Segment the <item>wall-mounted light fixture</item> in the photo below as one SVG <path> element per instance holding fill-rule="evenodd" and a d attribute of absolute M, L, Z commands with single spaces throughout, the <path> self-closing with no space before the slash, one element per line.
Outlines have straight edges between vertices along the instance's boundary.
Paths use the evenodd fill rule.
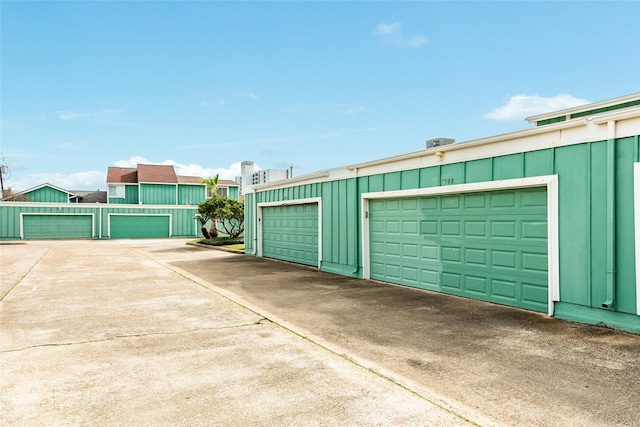
<path fill-rule="evenodd" d="M 439 161 L 443 161 L 444 157 L 444 152 L 440 151 L 438 151 L 434 154 L 439 158 Z"/>

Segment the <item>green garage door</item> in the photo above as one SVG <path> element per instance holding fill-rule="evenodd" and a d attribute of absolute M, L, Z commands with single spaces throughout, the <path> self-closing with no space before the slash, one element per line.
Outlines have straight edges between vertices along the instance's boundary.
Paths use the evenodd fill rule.
<path fill-rule="evenodd" d="M 92 215 L 54 215 L 23 215 L 23 224 L 24 238 L 29 239 L 57 239 L 92 238 Z"/>
<path fill-rule="evenodd" d="M 538 311 L 546 312 L 548 300 L 547 249 L 547 199 L 546 188 L 527 189 L 396 199 L 378 199 L 370 201 L 370 278 Z"/>
<path fill-rule="evenodd" d="M 318 203 L 307 204 L 266 207 L 262 207 L 262 240 L 263 256 L 307 265 L 318 266 Z"/>
<path fill-rule="evenodd" d="M 166 238 L 170 237 L 170 217 L 165 215 L 110 215 L 110 238 Z"/>

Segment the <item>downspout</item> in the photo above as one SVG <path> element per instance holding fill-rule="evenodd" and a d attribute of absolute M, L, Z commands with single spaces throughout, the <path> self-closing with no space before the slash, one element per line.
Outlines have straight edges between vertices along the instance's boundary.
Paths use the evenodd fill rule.
<path fill-rule="evenodd" d="M 359 248 L 358 244 L 359 240 L 358 226 L 359 220 L 359 207 L 360 203 L 359 196 L 359 184 L 358 169 L 356 166 L 355 171 L 355 206 L 354 213 L 355 219 L 354 223 L 355 225 L 355 229 L 353 235 L 354 236 L 355 268 L 353 272 L 352 270 L 352 275 L 357 276 L 359 269 Z"/>
<path fill-rule="evenodd" d="M 616 187 L 615 179 L 616 175 L 615 137 L 616 133 L 616 122 L 612 120 L 608 122 L 607 159 L 607 190 L 606 203 L 607 207 L 606 232 L 606 275 L 607 273 L 606 287 L 607 299 L 602 304 L 602 308 L 613 309 L 615 304 L 616 274 L 616 217 L 615 205 L 616 199 L 615 195 Z"/>

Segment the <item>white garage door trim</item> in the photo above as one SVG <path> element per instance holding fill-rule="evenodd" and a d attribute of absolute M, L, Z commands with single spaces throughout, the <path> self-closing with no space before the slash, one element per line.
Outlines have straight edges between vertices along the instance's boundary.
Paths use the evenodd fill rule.
<path fill-rule="evenodd" d="M 93 238 L 95 231 L 95 216 L 91 213 L 47 213 L 31 212 L 27 213 L 23 212 L 20 215 L 19 225 L 20 227 L 20 238 L 25 240 L 24 233 L 24 217 L 27 216 L 36 216 L 34 215 L 41 216 L 91 216 L 91 234 L 92 234 L 91 238 Z"/>
<path fill-rule="evenodd" d="M 362 215 L 362 253 L 363 279 L 370 279 L 370 255 L 369 200 L 376 199 L 399 198 L 421 196 L 433 196 L 457 193 L 467 193 L 546 186 L 547 190 L 548 274 L 548 314 L 552 317 L 554 310 L 554 302 L 559 301 L 559 261 L 558 238 L 558 175 L 552 175 L 535 177 L 464 184 L 416 189 L 363 193 L 361 197 Z"/>
<path fill-rule="evenodd" d="M 318 263 L 317 267 L 320 268 L 322 260 L 322 201 L 320 197 L 313 197 L 315 198 L 310 198 L 278 201 L 276 202 L 263 202 L 257 204 L 257 223 L 258 227 L 257 240 L 257 257 L 263 257 L 262 244 L 262 236 L 263 232 L 262 227 L 262 208 L 267 207 L 308 204 L 318 204 Z"/>
<path fill-rule="evenodd" d="M 634 163 L 634 217 L 635 239 L 635 255 L 636 277 L 636 314 L 640 317 L 640 163 Z"/>

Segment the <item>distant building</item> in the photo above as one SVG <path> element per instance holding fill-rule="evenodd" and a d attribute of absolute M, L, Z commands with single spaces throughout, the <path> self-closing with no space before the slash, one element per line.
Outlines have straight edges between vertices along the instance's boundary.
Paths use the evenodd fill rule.
<path fill-rule="evenodd" d="M 262 170 L 255 170 L 254 161 L 243 161 L 241 164 L 241 175 L 236 177 L 235 180 L 240 186 L 240 191 L 242 195 L 252 186 L 269 182 L 287 179 L 291 177 L 292 173 L 291 169 L 287 170 L 270 169 Z"/>
<path fill-rule="evenodd" d="M 138 164 L 136 168 L 109 167 L 107 171 L 107 191 L 71 191 L 46 183 L 0 199 L 0 240 L 27 239 L 104 239 L 127 238 L 166 238 L 171 237 L 190 238 L 201 237 L 201 225 L 197 219 L 198 204 L 210 197 L 207 187 L 200 177 L 177 175 L 172 165 L 152 165 Z M 239 200 L 239 184 L 228 180 L 218 180 L 217 194 Z"/>

